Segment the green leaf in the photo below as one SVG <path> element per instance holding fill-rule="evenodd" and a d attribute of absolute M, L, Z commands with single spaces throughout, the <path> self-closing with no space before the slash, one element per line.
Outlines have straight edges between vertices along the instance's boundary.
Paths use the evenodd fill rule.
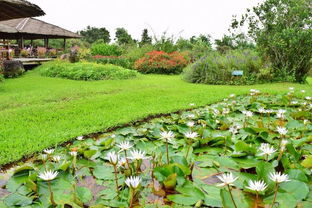
<path fill-rule="evenodd" d="M 90 158 L 98 152 L 95 150 L 87 150 L 83 152 L 85 158 L 92 159 Z"/>
<path fill-rule="evenodd" d="M 89 202 L 92 198 L 92 194 L 90 190 L 88 188 L 84 187 L 77 187 L 76 192 L 79 199 L 84 203 L 85 203 Z"/>
<path fill-rule="evenodd" d="M 291 180 L 291 181 L 280 184 L 279 189 L 284 191 L 284 192 L 288 193 L 294 197 L 295 199 L 299 201 L 305 199 L 307 196 L 309 192 L 309 188 L 306 183 L 299 181 L 295 180 Z"/>
<path fill-rule="evenodd" d="M 193 205 L 197 203 L 198 201 L 206 199 L 205 198 L 205 196 L 201 190 L 200 190 L 196 187 L 190 182 L 188 182 L 182 187 L 180 187 L 176 189 L 177 191 L 181 193 L 182 194 L 178 194 L 168 195 L 167 197 L 169 200 L 174 202 L 178 204 L 185 205 Z"/>
<path fill-rule="evenodd" d="M 33 200 L 32 198 L 18 194 L 19 193 L 14 193 L 12 194 L 11 194 L 4 199 L 4 203 L 8 206 L 10 207 L 15 206 L 26 206 L 32 204 Z"/>
<path fill-rule="evenodd" d="M 236 189 L 232 189 L 231 191 L 233 195 L 233 198 L 237 207 L 242 208 L 249 208 L 250 206 L 248 202 L 247 197 L 245 197 L 242 191 Z M 225 189 L 221 189 L 220 193 L 222 200 L 223 207 L 228 208 L 235 208 L 234 204 L 231 198 L 230 193 L 229 191 Z"/>
<path fill-rule="evenodd" d="M 93 171 L 93 175 L 98 179 L 109 180 L 113 180 L 114 178 L 114 170 L 112 166 L 108 166 L 100 165 L 98 166 L 96 166 Z"/>
<path fill-rule="evenodd" d="M 312 167 L 312 155 L 310 155 L 304 159 L 301 163 L 301 164 L 303 167 L 311 169 Z"/>
<path fill-rule="evenodd" d="M 211 207 L 222 207 L 222 200 L 220 194 L 220 188 L 218 188 L 214 186 L 207 185 L 203 185 L 202 188 L 205 192 L 205 200 L 204 204 Z"/>

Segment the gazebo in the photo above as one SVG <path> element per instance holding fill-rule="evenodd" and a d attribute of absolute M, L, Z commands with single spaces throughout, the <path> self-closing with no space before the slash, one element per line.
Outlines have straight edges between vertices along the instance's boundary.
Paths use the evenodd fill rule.
<path fill-rule="evenodd" d="M 49 39 L 64 39 L 64 49 L 66 45 L 66 39 L 71 38 L 80 38 L 81 36 L 75 33 L 57 26 L 34 18 L 20 18 L 18 19 L 14 19 L 0 22 L 0 39 L 10 39 L 10 40 L 14 39 L 18 40 L 19 46 L 20 48 L 24 48 L 24 40 L 28 40 L 43 39 L 44 41 L 44 47 L 48 48 Z"/>

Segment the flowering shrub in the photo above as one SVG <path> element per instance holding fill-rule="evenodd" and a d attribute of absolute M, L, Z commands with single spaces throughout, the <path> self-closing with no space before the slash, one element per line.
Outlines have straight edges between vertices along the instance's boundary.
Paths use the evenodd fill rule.
<path fill-rule="evenodd" d="M 146 73 L 170 74 L 177 74 L 181 73 L 182 69 L 189 63 L 188 58 L 181 53 L 178 52 L 166 53 L 162 51 L 151 51 L 153 52 L 146 53 L 146 55 L 136 61 L 134 66 L 139 72 Z"/>
<path fill-rule="evenodd" d="M 180 113 L 157 118 L 143 124 L 120 128 L 113 132 L 91 136 L 79 136 L 73 144 L 57 149 L 47 149 L 24 165 L 16 168 L 3 177 L 5 179 L 12 175 L 4 187 L 4 204 L 10 207 L 24 206 L 33 207 L 39 204 L 43 207 L 127 207 L 233 207 L 241 208 L 262 207 L 296 208 L 301 207 L 311 207 L 312 195 L 311 179 L 312 157 L 311 139 L 312 131 L 311 117 L 312 109 L 312 98 L 304 92 L 291 88 L 288 94 L 278 95 L 261 94 L 259 90 L 251 89 L 249 95 L 237 97 L 233 94 L 221 102 Z"/>
<path fill-rule="evenodd" d="M 194 83 L 215 84 L 252 84 L 262 82 L 270 82 L 273 78 L 271 73 L 271 69 L 267 66 L 265 66 L 263 62 L 256 52 L 248 50 L 242 51 L 238 50 L 236 51 L 230 51 L 225 54 L 221 54 L 217 52 L 212 52 L 205 56 L 200 59 L 193 64 L 185 68 L 183 75 L 184 80 Z M 244 75 L 240 76 L 233 76 L 233 71 L 242 71 Z"/>

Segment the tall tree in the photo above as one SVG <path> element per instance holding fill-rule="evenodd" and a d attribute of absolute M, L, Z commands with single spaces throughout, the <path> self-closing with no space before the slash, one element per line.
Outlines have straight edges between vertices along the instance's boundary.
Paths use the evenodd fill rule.
<path fill-rule="evenodd" d="M 130 44 L 135 42 L 132 38 L 131 36 L 125 28 L 117 28 L 116 31 L 115 35 L 115 39 L 119 45 L 121 45 Z"/>
<path fill-rule="evenodd" d="M 141 36 L 140 46 L 142 46 L 146 44 L 151 44 L 152 42 L 152 36 L 151 38 L 148 34 L 148 29 L 144 29 Z"/>
<path fill-rule="evenodd" d="M 232 23 L 232 28 L 236 29 L 244 24 L 248 25 L 250 37 L 254 38 L 258 48 L 264 57 L 272 63 L 273 71 L 274 75 L 284 81 L 288 81 L 305 82 L 306 76 L 311 67 L 312 49 L 312 0 L 266 0 L 252 9 L 248 9 L 246 14 L 240 19 L 234 19 Z"/>
<path fill-rule="evenodd" d="M 103 28 L 99 28 L 88 26 L 87 27 L 87 28 L 81 31 L 79 31 L 79 34 L 82 35 L 84 40 L 91 44 L 97 41 L 100 41 L 105 43 L 109 43 L 110 41 L 110 34 L 108 30 L 104 27 Z"/>

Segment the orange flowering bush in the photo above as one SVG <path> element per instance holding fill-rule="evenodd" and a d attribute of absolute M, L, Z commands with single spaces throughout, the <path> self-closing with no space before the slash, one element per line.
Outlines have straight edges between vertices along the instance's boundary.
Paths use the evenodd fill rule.
<path fill-rule="evenodd" d="M 153 52 L 146 53 L 144 57 L 141 58 L 136 61 L 134 67 L 139 71 L 143 73 L 149 73 L 168 74 L 177 74 L 181 73 L 183 68 L 189 63 L 188 57 L 181 53 L 177 52 L 168 53 L 161 51 L 151 51 Z"/>

